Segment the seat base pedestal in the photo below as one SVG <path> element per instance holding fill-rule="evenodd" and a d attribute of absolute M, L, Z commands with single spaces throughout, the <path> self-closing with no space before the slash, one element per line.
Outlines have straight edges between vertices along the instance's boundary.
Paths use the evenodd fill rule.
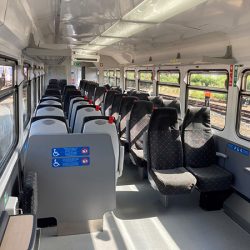
<path fill-rule="evenodd" d="M 142 180 L 146 178 L 147 176 L 147 172 L 145 168 L 139 167 L 138 168 L 138 173 L 140 180 Z"/>
<path fill-rule="evenodd" d="M 222 209 L 224 201 L 231 195 L 232 191 L 230 190 L 227 190 L 223 191 L 200 192 L 200 200 L 199 204 L 202 209 L 209 211 L 219 210 Z"/>
<path fill-rule="evenodd" d="M 169 197 L 166 195 L 160 194 L 160 200 L 162 204 L 165 208 L 167 208 L 169 203 Z"/>

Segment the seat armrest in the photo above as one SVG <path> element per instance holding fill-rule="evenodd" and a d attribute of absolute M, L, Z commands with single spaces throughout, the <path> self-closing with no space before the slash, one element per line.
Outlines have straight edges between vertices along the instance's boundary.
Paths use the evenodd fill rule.
<path fill-rule="evenodd" d="M 116 121 L 116 126 L 119 132 L 119 126 L 121 119 L 121 115 L 118 115 L 118 117 Z"/>
<path fill-rule="evenodd" d="M 147 160 L 147 156 L 148 152 L 147 151 L 148 137 L 148 131 L 145 131 L 143 134 L 143 157 L 146 161 Z"/>
<path fill-rule="evenodd" d="M 129 141 L 129 132 L 130 134 L 129 127 L 129 119 L 127 119 L 126 122 L 126 139 L 128 143 Z"/>
<path fill-rule="evenodd" d="M 222 159 L 226 159 L 229 157 L 225 154 L 220 152 L 216 152 L 216 156 L 219 157 L 224 158 Z"/>
<path fill-rule="evenodd" d="M 104 110 L 104 103 L 101 103 L 100 107 L 101 105 L 101 109 L 102 115 L 105 115 Z"/>
<path fill-rule="evenodd" d="M 108 116 L 112 116 L 111 115 L 112 108 L 109 108 L 108 111 Z"/>
<path fill-rule="evenodd" d="M 118 177 L 122 176 L 124 163 L 124 146 L 120 146 L 119 163 L 118 169 L 119 175 Z"/>
<path fill-rule="evenodd" d="M 250 173 L 250 167 L 245 167 L 244 169 L 249 175 Z"/>

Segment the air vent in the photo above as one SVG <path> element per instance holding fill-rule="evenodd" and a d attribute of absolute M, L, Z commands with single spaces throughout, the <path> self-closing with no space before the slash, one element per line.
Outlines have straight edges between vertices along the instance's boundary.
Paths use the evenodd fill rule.
<path fill-rule="evenodd" d="M 98 62 L 99 60 L 99 58 L 75 58 L 75 61 L 89 62 Z"/>

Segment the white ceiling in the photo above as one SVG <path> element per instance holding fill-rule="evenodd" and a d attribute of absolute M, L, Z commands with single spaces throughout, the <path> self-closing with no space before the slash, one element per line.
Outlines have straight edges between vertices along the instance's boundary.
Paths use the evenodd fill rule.
<path fill-rule="evenodd" d="M 230 37 L 238 31 L 245 32 L 250 26 L 250 0 L 208 0 L 195 7 L 174 16 L 161 23 L 152 25 L 147 29 L 131 36 L 132 37 L 122 39 L 112 45 L 103 48 L 97 53 L 114 56 L 114 58 L 125 57 L 135 58 L 146 53 L 152 55 L 163 48 L 176 45 L 181 47 L 187 41 L 197 41 L 204 36 L 210 35 L 216 37 L 219 33 L 230 45 Z M 49 44 L 53 43 L 66 44 L 73 46 L 78 46 L 87 44 L 92 41 L 144 0 L 41 0 L 27 0 L 31 10 L 32 15 L 37 27 L 43 35 L 44 43 Z M 159 0 L 152 0 L 153 2 Z"/>

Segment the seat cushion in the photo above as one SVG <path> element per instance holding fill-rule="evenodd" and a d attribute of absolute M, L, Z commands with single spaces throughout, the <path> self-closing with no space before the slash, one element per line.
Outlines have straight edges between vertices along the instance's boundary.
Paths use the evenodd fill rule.
<path fill-rule="evenodd" d="M 134 147 L 133 146 L 130 150 L 130 152 L 135 162 L 136 166 L 144 168 L 148 167 L 147 166 L 147 162 L 144 158 L 143 149 L 137 149 Z"/>
<path fill-rule="evenodd" d="M 149 173 L 153 179 L 158 189 L 161 193 L 165 195 L 180 194 L 187 193 L 191 192 L 194 187 L 196 183 L 196 178 L 189 172 L 183 167 L 177 167 L 179 168 L 162 170 L 151 169 Z"/>
<path fill-rule="evenodd" d="M 232 183 L 233 177 L 231 173 L 214 164 L 207 167 L 197 168 L 187 167 L 187 168 L 197 179 L 197 186 L 200 191 L 204 192 L 217 191 L 229 190 Z"/>

